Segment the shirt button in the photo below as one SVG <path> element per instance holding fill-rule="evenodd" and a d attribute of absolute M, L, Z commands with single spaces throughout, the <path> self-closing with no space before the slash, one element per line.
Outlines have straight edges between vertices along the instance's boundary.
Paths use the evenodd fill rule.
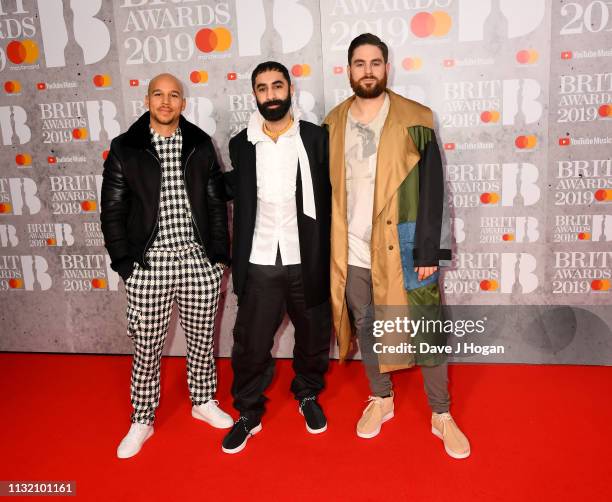
<path fill-rule="evenodd" d="M 387 220 L 387 224 L 389 225 L 393 223 L 392 222 L 391 220 Z"/>
<path fill-rule="evenodd" d="M 389 245 L 388 248 L 389 250 L 393 250 L 393 245 Z"/>

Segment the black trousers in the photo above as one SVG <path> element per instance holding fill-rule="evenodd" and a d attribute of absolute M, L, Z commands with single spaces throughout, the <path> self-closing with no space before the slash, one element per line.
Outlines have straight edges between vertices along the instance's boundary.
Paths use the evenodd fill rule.
<path fill-rule="evenodd" d="M 243 415 L 256 419 L 261 418 L 265 409 L 264 405 L 267 398 L 263 395 L 274 375 L 274 360 L 271 355 L 275 334 L 287 312 L 295 328 L 295 345 L 293 355 L 293 367 L 295 375 L 291 385 L 291 390 L 297 400 L 316 395 L 324 388 L 324 375 L 328 369 L 331 331 L 331 311 L 329 301 L 308 309 L 305 303 L 301 270 L 301 265 L 283 266 L 277 257 L 277 265 L 248 265 L 246 288 L 240 300 L 233 336 L 232 364 L 234 375 L 232 390 L 235 408 Z"/>

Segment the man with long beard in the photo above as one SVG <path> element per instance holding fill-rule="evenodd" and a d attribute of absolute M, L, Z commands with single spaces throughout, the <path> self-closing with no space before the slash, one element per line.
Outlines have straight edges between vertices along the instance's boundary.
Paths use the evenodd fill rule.
<path fill-rule="evenodd" d="M 394 362 L 374 352 L 374 324 L 390 306 L 399 306 L 414 312 L 426 305 L 433 310 L 439 309 L 440 295 L 437 279 L 437 268 L 451 259 L 449 224 L 441 159 L 433 128 L 433 115 L 430 109 L 387 90 L 388 48 L 377 36 L 366 33 L 355 38 L 349 46 L 347 71 L 354 94 L 331 111 L 325 121 L 329 128 L 330 142 L 330 172 L 332 187 L 331 285 L 332 314 L 341 360 L 347 356 L 351 342 L 350 316 L 355 328 L 372 394 L 355 430 L 360 438 L 372 438 L 379 434 L 382 424 L 394 416 L 392 384 L 388 371 L 419 364 L 422 370 L 425 389 L 432 412 L 432 432 L 443 440 L 447 453 L 454 458 L 466 458 L 470 453 L 469 443 L 448 412 L 450 403 L 447 381 L 447 363 L 442 357 L 416 353 Z M 436 344 L 446 343 L 437 336 Z"/>
<path fill-rule="evenodd" d="M 233 334 L 232 366 L 234 371 L 232 390 L 234 405 L 241 415 L 223 441 L 222 450 L 227 453 L 236 453 L 244 449 L 249 438 L 260 431 L 265 399 L 264 392 L 273 378 L 274 362 L 271 353 L 275 333 L 287 312 L 295 328 L 295 346 L 293 356 L 294 377 L 291 387 L 308 432 L 316 434 L 326 431 L 327 420 L 316 398 L 324 386 L 324 376 L 328 367 L 331 326 L 329 298 L 329 247 L 331 187 L 329 183 L 327 134 L 324 128 L 299 119 L 299 111 L 291 106 L 294 89 L 286 67 L 276 62 L 266 62 L 257 66 L 252 74 L 252 86 L 258 110 L 253 113 L 247 127 L 230 141 L 229 148 L 233 170 L 226 174 L 228 190 L 234 201 L 232 257 L 234 291 L 238 297 L 238 311 Z"/>

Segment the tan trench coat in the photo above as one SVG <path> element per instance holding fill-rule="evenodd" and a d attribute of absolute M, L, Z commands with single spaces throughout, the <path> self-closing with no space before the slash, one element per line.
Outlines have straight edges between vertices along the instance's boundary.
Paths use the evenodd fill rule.
<path fill-rule="evenodd" d="M 433 114 L 429 108 L 387 90 L 390 100 L 389 112 L 381 133 L 377 155 L 377 165 L 372 223 L 371 254 L 371 268 L 374 305 L 409 305 L 404 285 L 397 228 L 398 218 L 398 197 L 397 190 L 421 158 L 408 131 L 409 127 L 420 125 L 433 129 Z M 344 152 L 345 132 L 348 111 L 353 101 L 354 95 L 340 104 L 329 113 L 324 122 L 329 128 L 330 160 L 330 174 L 332 189 L 331 263 L 331 298 L 333 321 L 339 347 L 340 361 L 345 359 L 351 347 L 352 329 L 348 313 L 345 294 L 348 263 L 348 237 L 347 204 Z M 385 372 L 413 366 L 409 363 L 398 365 L 380 365 L 380 371 Z"/>

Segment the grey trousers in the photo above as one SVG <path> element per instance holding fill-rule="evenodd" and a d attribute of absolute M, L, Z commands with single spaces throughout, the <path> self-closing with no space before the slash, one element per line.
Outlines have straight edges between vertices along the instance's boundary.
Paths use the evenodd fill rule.
<path fill-rule="evenodd" d="M 374 339 L 373 332 L 374 310 L 372 295 L 371 269 L 348 265 L 346 296 L 349 312 L 355 326 L 363 361 L 372 395 L 380 397 L 387 396 L 392 392 L 392 385 L 390 373 L 380 373 L 377 354 L 373 350 Z M 450 399 L 448 391 L 448 367 L 446 362 L 437 366 L 429 367 L 421 366 L 425 392 L 432 411 L 439 413 L 448 412 L 450 404 Z"/>

